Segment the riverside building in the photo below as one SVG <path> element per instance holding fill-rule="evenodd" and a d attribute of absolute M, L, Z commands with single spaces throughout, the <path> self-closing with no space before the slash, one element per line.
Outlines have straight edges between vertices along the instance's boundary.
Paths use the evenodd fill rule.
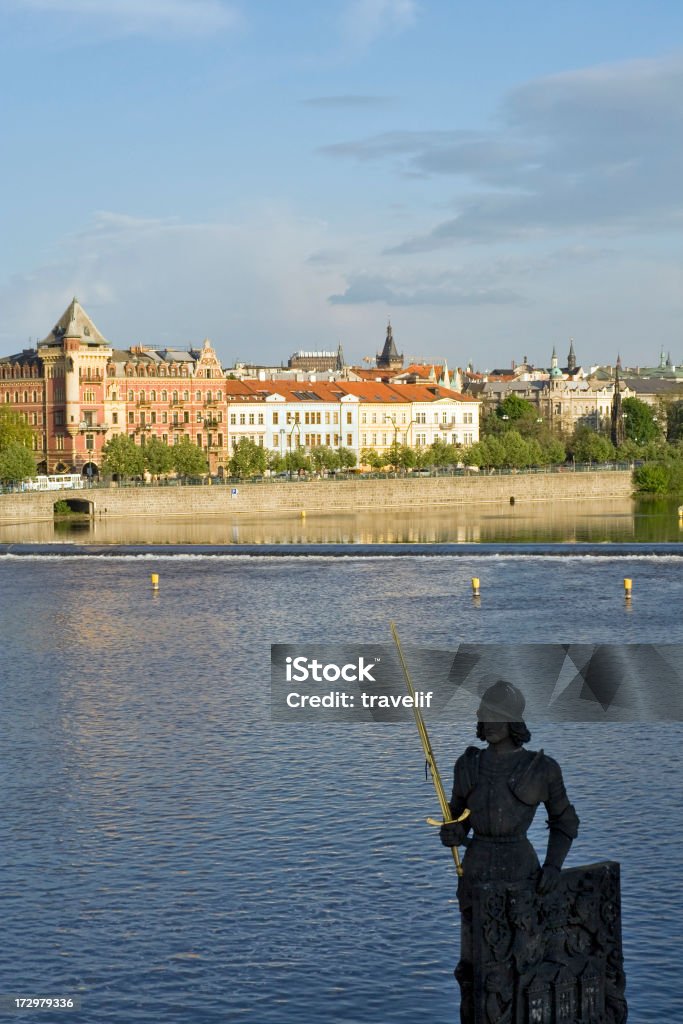
<path fill-rule="evenodd" d="M 124 432 L 142 446 L 153 436 L 172 446 L 187 438 L 205 451 L 212 474 L 226 475 L 232 450 L 243 436 L 269 450 L 283 455 L 294 448 L 343 447 L 353 450 L 359 463 L 363 448 L 384 452 L 394 443 L 425 447 L 437 440 L 468 446 L 479 439 L 479 400 L 433 382 L 397 383 L 338 381 L 313 383 L 288 380 L 230 380 L 207 338 L 201 348 L 157 348 L 140 344 L 118 350 L 101 333 L 75 297 L 48 335 L 34 348 L 0 359 L 0 404 L 22 415 L 33 430 L 38 473 L 76 471 L 95 478 L 102 472 L 102 448 L 108 439 Z"/>

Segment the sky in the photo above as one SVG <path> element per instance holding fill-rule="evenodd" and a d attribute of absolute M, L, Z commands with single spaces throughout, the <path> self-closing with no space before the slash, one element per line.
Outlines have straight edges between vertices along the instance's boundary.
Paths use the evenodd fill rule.
<path fill-rule="evenodd" d="M 678 0 L 576 0 L 572 4 L 533 0 L 324 0 L 0 0 L 0 147 L 0 355 L 15 353 L 45 337 L 75 294 L 112 345 L 189 346 L 210 338 L 225 366 L 237 360 L 279 364 L 297 350 L 344 350 L 347 361 L 361 363 L 382 348 L 388 318 L 403 356 L 487 369 L 527 360 L 547 367 L 554 346 L 562 364 L 572 338 L 579 363 L 657 364 L 661 349 L 683 363 L 683 4 Z"/>

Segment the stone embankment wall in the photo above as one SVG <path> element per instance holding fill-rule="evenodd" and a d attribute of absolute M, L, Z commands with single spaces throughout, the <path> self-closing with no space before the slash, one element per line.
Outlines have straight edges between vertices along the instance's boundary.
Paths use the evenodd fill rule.
<path fill-rule="evenodd" d="M 0 495 L 0 522 L 21 522 L 52 519 L 54 502 L 60 499 L 90 502 L 89 512 L 96 517 L 155 517 L 161 519 L 187 516 L 301 512 L 333 512 L 413 506 L 419 507 L 509 502 L 514 498 L 514 503 L 631 497 L 633 487 L 629 471 L 523 474 L 479 477 L 473 476 L 335 481 L 269 482 L 252 484 L 172 487 L 94 488 L 90 490 L 12 494 Z"/>

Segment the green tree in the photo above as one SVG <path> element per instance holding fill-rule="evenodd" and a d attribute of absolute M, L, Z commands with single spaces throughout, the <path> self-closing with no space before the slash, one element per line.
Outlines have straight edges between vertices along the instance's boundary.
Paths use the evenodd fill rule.
<path fill-rule="evenodd" d="M 165 443 L 158 438 L 152 436 L 141 449 L 143 454 L 145 469 L 150 473 L 152 477 L 158 477 L 170 473 L 173 468 L 173 453 L 171 448 Z"/>
<path fill-rule="evenodd" d="M 546 464 L 552 464 L 550 465 L 561 464 L 566 460 L 567 454 L 564 444 L 558 439 L 552 436 L 549 436 L 540 442 Z"/>
<path fill-rule="evenodd" d="M 120 479 L 143 475 L 145 468 L 144 450 L 135 443 L 134 439 L 125 434 L 120 434 L 114 436 L 107 441 L 103 448 L 103 467 L 105 474 L 116 476 Z"/>
<path fill-rule="evenodd" d="M 208 464 L 205 454 L 202 449 L 190 441 L 187 436 L 183 436 L 179 443 L 172 447 L 173 466 L 180 477 L 193 477 L 200 476 L 208 472 Z"/>
<path fill-rule="evenodd" d="M 434 458 L 434 464 L 440 467 L 444 467 L 457 465 L 461 460 L 461 449 L 456 445 L 447 443 L 438 439 L 431 446 Z"/>
<path fill-rule="evenodd" d="M 266 450 L 248 438 L 242 437 L 233 449 L 232 456 L 229 461 L 229 469 L 230 475 L 243 478 L 255 475 L 262 475 L 265 471 L 267 464 Z"/>
<path fill-rule="evenodd" d="M 415 468 L 421 469 L 428 468 L 434 465 L 434 453 L 431 446 L 427 447 L 420 446 L 415 449 Z"/>
<path fill-rule="evenodd" d="M 310 471 L 311 465 L 311 461 L 303 448 L 297 447 L 286 454 L 285 461 L 286 468 L 288 472 Z"/>
<path fill-rule="evenodd" d="M 666 408 L 666 425 L 667 440 L 670 442 L 675 442 L 683 439 L 683 401 L 679 400 L 668 404 Z"/>
<path fill-rule="evenodd" d="M 35 457 L 26 445 L 17 440 L 12 440 L 0 447 L 0 480 L 5 484 L 16 483 L 35 476 L 36 468 Z"/>
<path fill-rule="evenodd" d="M 610 440 L 603 435 L 599 434 L 587 427 L 581 426 L 575 429 L 570 445 L 570 449 L 576 461 L 582 463 L 590 462 L 603 463 L 612 460 L 615 455 L 615 450 Z"/>
<path fill-rule="evenodd" d="M 626 438 L 632 440 L 641 445 L 656 440 L 660 435 L 659 427 L 655 418 L 654 410 L 646 403 L 635 397 L 623 398 L 622 405 Z"/>
<path fill-rule="evenodd" d="M 500 440 L 503 450 L 503 465 L 512 468 L 525 468 L 529 463 L 530 455 L 528 445 L 517 430 L 510 430 L 502 436 Z"/>
<path fill-rule="evenodd" d="M 317 446 L 312 449 L 311 454 L 311 462 L 314 469 L 318 472 L 334 470 L 339 468 L 340 462 L 339 455 L 337 451 L 327 446 Z"/>
<path fill-rule="evenodd" d="M 506 420 L 517 429 L 520 421 L 524 421 L 535 422 L 537 418 L 537 412 L 535 406 L 529 401 L 524 399 L 512 392 L 497 406 L 495 413 L 498 419 Z"/>
<path fill-rule="evenodd" d="M 28 449 L 32 449 L 32 444 L 34 433 L 21 414 L 4 407 L 0 407 L 0 452 L 10 444 L 17 443 Z"/>
<path fill-rule="evenodd" d="M 345 469 L 350 469 L 355 468 L 357 461 L 356 454 L 350 449 L 346 447 L 340 447 L 337 451 L 339 459 L 340 468 Z"/>
<path fill-rule="evenodd" d="M 667 494 L 670 490 L 670 476 L 666 468 L 663 464 L 648 463 L 636 469 L 633 478 L 637 491 L 641 493 L 660 494 Z"/>
<path fill-rule="evenodd" d="M 285 458 L 277 451 L 272 450 L 267 453 L 267 469 L 274 473 L 282 473 L 285 469 Z"/>
<path fill-rule="evenodd" d="M 360 454 L 361 464 L 370 466 L 373 469 L 379 469 L 384 465 L 383 460 L 379 453 L 374 449 L 370 448 L 363 448 Z"/>

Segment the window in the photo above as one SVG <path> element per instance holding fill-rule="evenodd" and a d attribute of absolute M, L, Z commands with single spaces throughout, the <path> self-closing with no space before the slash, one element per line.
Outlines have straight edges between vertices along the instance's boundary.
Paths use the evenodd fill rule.
<path fill-rule="evenodd" d="M 363 433 L 361 436 L 361 445 L 366 447 L 367 443 L 367 434 Z"/>
<path fill-rule="evenodd" d="M 258 417 L 258 424 L 260 425 L 264 425 L 264 414 L 259 412 Z"/>
<path fill-rule="evenodd" d="M 163 435 L 162 433 L 162 441 L 164 444 L 168 444 L 168 434 L 164 433 Z"/>
<path fill-rule="evenodd" d="M 172 395 L 172 399 L 174 403 L 177 403 L 179 399 L 179 392 L 177 391 L 173 391 Z"/>
<path fill-rule="evenodd" d="M 144 426 L 146 423 L 146 414 L 143 410 L 140 414 L 140 424 Z"/>
<path fill-rule="evenodd" d="M 243 413 L 239 415 L 239 424 L 241 425 L 245 425 L 246 423 L 246 415 Z"/>
<path fill-rule="evenodd" d="M 118 412 L 113 412 L 112 415 L 112 424 L 114 425 L 118 425 Z"/>
<path fill-rule="evenodd" d="M 223 396 L 221 390 L 218 390 L 216 394 L 216 399 L 218 402 L 222 401 Z"/>
<path fill-rule="evenodd" d="M 249 420 L 248 418 L 249 425 L 254 425 L 255 423 L 255 414 L 250 412 L 249 416 Z"/>
<path fill-rule="evenodd" d="M 198 411 L 196 414 L 196 422 L 200 423 L 202 420 L 202 413 Z"/>
<path fill-rule="evenodd" d="M 153 402 L 157 401 L 156 400 L 156 392 L 157 391 L 153 390 L 150 393 L 150 400 Z"/>
<path fill-rule="evenodd" d="M 164 424 L 168 423 L 168 414 L 165 410 L 162 413 L 162 423 Z"/>
<path fill-rule="evenodd" d="M 463 418 L 463 422 L 466 424 L 472 424 L 473 422 L 473 414 L 470 412 L 466 412 Z"/>
<path fill-rule="evenodd" d="M 199 447 L 203 446 L 202 445 L 202 434 L 197 432 L 196 437 L 196 442 Z"/>
<path fill-rule="evenodd" d="M 382 435 L 382 445 L 385 446 L 387 445 L 387 435 L 388 434 L 384 433 Z"/>
<path fill-rule="evenodd" d="M 351 411 L 347 411 L 346 417 L 346 421 L 347 425 L 351 425 L 352 423 L 352 413 Z"/>
<path fill-rule="evenodd" d="M 272 422 L 276 427 L 279 423 L 279 414 L 276 410 L 276 412 L 273 412 L 272 418 Z"/>
<path fill-rule="evenodd" d="M 64 450 L 64 435 L 57 435 L 55 441 L 56 439 L 56 448 L 59 452 Z"/>
<path fill-rule="evenodd" d="M 131 403 L 134 399 L 134 394 L 132 390 L 129 390 L 128 393 L 128 401 L 131 401 Z"/>
<path fill-rule="evenodd" d="M 150 421 L 152 424 L 156 424 L 157 420 L 157 416 L 156 411 L 152 411 L 150 414 Z"/>
<path fill-rule="evenodd" d="M 185 411 L 183 414 L 183 422 L 185 423 L 189 423 L 189 411 Z"/>
<path fill-rule="evenodd" d="M 197 390 L 195 394 L 195 400 L 200 403 L 201 399 L 202 395 L 201 396 L 201 391 Z"/>
<path fill-rule="evenodd" d="M 86 450 L 90 451 L 94 451 L 94 436 L 89 433 L 86 437 Z"/>
<path fill-rule="evenodd" d="M 131 410 L 128 414 L 128 423 L 133 425 L 134 421 L 134 414 Z"/>
<path fill-rule="evenodd" d="M 231 413 L 230 416 L 230 424 L 234 426 L 237 422 L 237 417 L 235 413 Z"/>
<path fill-rule="evenodd" d="M 352 446 L 352 434 L 348 433 L 350 434 L 347 434 L 347 446 Z"/>
<path fill-rule="evenodd" d="M 168 400 L 168 392 L 164 389 L 161 394 L 162 402 L 167 402 Z"/>
<path fill-rule="evenodd" d="M 217 436 L 217 442 L 218 446 L 222 448 L 223 446 L 223 435 L 224 434 L 220 433 Z M 259 442 L 262 443 L 262 437 Z"/>

